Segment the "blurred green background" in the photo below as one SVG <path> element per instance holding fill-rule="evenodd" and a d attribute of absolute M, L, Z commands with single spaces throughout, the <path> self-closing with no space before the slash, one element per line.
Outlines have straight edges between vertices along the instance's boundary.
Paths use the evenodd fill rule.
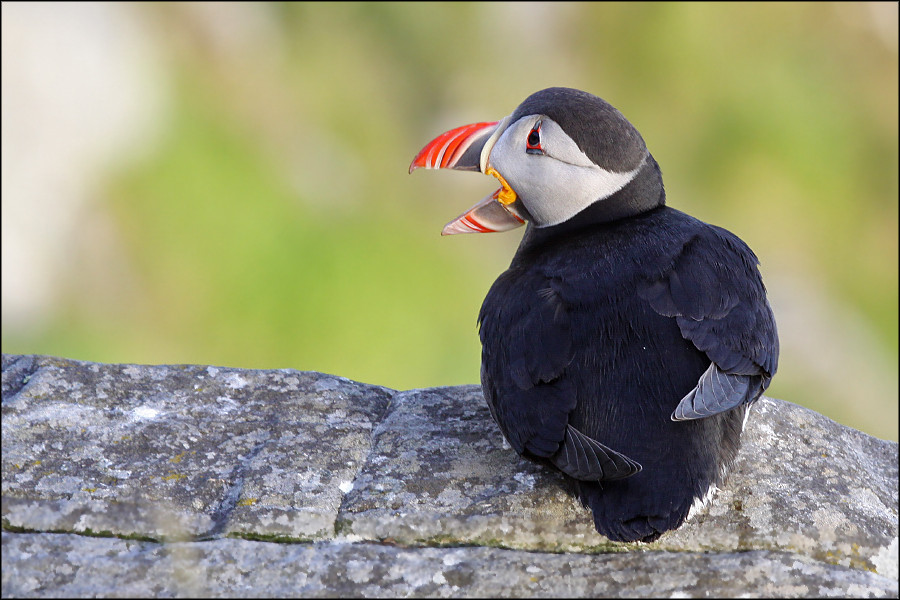
<path fill-rule="evenodd" d="M 715 4 L 544 4 L 3 4 L 3 271 L 2 352 L 48 354 L 99 362 L 178 363 L 316 370 L 397 389 L 477 383 L 481 356 L 475 323 L 480 303 L 494 278 L 507 266 L 522 233 L 440 238 L 441 226 L 496 187 L 492 179 L 473 173 L 406 171 L 414 154 L 435 135 L 458 125 L 504 117 L 531 92 L 557 85 L 585 89 L 610 101 L 637 126 L 664 171 L 670 205 L 735 232 L 758 254 L 781 334 L 781 364 L 768 395 L 801 404 L 881 438 L 898 438 L 898 43 L 896 3 Z"/>

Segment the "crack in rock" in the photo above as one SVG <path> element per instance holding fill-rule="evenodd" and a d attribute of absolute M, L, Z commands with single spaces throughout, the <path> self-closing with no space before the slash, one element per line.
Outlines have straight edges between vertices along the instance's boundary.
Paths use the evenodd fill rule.
<path fill-rule="evenodd" d="M 224 535 L 227 525 L 237 506 L 244 488 L 245 473 L 254 459 L 258 456 L 269 441 L 269 436 L 255 445 L 248 454 L 235 465 L 229 478 L 233 482 L 226 490 L 218 507 L 213 510 L 211 515 L 213 526 L 209 531 L 198 537 L 202 540 L 216 539 Z"/>

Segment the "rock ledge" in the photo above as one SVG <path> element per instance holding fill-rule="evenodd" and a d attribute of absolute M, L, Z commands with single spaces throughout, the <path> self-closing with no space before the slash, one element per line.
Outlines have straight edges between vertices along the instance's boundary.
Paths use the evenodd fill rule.
<path fill-rule="evenodd" d="M 589 513 L 568 495 L 559 476 L 520 458 L 503 443 L 476 385 L 397 392 L 324 374 L 289 370 L 250 370 L 201 366 L 148 366 L 87 363 L 51 357 L 3 355 L 2 367 L 2 596 L 112 595 L 393 596 L 815 596 L 898 597 L 898 448 L 788 402 L 763 397 L 752 410 L 738 461 L 727 485 L 694 519 L 651 544 L 619 544 L 595 533 Z"/>

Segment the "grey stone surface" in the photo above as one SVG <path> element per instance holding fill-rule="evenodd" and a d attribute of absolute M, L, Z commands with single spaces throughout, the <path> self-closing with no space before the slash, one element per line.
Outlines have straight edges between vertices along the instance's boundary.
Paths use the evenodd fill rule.
<path fill-rule="evenodd" d="M 4 597 L 36 595 L 52 590 L 54 596 L 96 596 L 98 581 L 115 583 L 108 592 L 117 596 L 143 597 L 278 596 L 374 597 L 501 597 L 633 597 L 647 596 L 712 597 L 765 596 L 780 597 L 875 597 L 897 595 L 897 581 L 849 568 L 803 559 L 787 553 L 767 551 L 716 554 L 667 552 L 587 554 L 549 554 L 481 547 L 443 548 L 406 548 L 367 543 L 338 544 L 334 543 L 278 544 L 232 539 L 164 544 L 116 539 L 90 538 L 69 534 L 3 534 L 4 565 L 15 554 L 14 569 L 3 568 Z"/>
<path fill-rule="evenodd" d="M 389 404 L 391 391 L 331 376 L 287 370 L 262 371 L 193 366 L 98 365 L 45 357 L 3 357 L 3 519 L 6 526 L 39 531 L 68 531 L 159 539 L 200 539 L 235 533 L 259 537 L 275 535 L 303 541 L 331 537 L 344 491 L 353 482 L 371 448 L 371 432 Z"/>
<path fill-rule="evenodd" d="M 341 529 L 369 540 L 388 540 L 405 544 L 453 542 L 547 551 L 599 552 L 631 548 L 678 551 L 717 551 L 784 550 L 818 560 L 866 570 L 897 578 L 898 486 L 897 444 L 879 440 L 838 424 L 806 408 L 765 397 L 755 404 L 742 439 L 742 449 L 726 488 L 719 491 L 713 502 L 681 527 L 650 544 L 613 544 L 594 530 L 589 512 L 567 495 L 561 476 L 516 456 L 498 434 L 492 434 L 490 416 L 477 386 L 399 392 L 375 434 L 375 447 L 341 513 Z"/>
<path fill-rule="evenodd" d="M 567 494 L 561 477 L 519 457 L 502 441 L 476 385 L 398 392 L 326 375 L 285 370 L 260 371 L 197 366 L 146 366 L 94 364 L 49 357 L 3 355 L 2 434 L 3 596 L 131 595 L 476 596 L 493 595 L 584 596 L 820 596 L 897 597 L 898 444 L 872 438 L 791 403 L 763 398 L 752 411 L 739 459 L 726 487 L 684 526 L 651 544 L 612 543 L 593 531 L 590 514 Z"/>

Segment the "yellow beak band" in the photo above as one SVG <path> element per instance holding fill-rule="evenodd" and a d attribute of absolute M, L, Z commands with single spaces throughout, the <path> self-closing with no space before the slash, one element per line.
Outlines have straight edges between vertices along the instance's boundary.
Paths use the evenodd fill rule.
<path fill-rule="evenodd" d="M 505 180 L 494 168 L 491 167 L 487 169 L 486 174 L 490 175 L 498 179 L 501 185 L 501 189 L 497 196 L 497 200 L 504 205 L 509 205 L 513 203 L 517 200 L 517 195 Z"/>

